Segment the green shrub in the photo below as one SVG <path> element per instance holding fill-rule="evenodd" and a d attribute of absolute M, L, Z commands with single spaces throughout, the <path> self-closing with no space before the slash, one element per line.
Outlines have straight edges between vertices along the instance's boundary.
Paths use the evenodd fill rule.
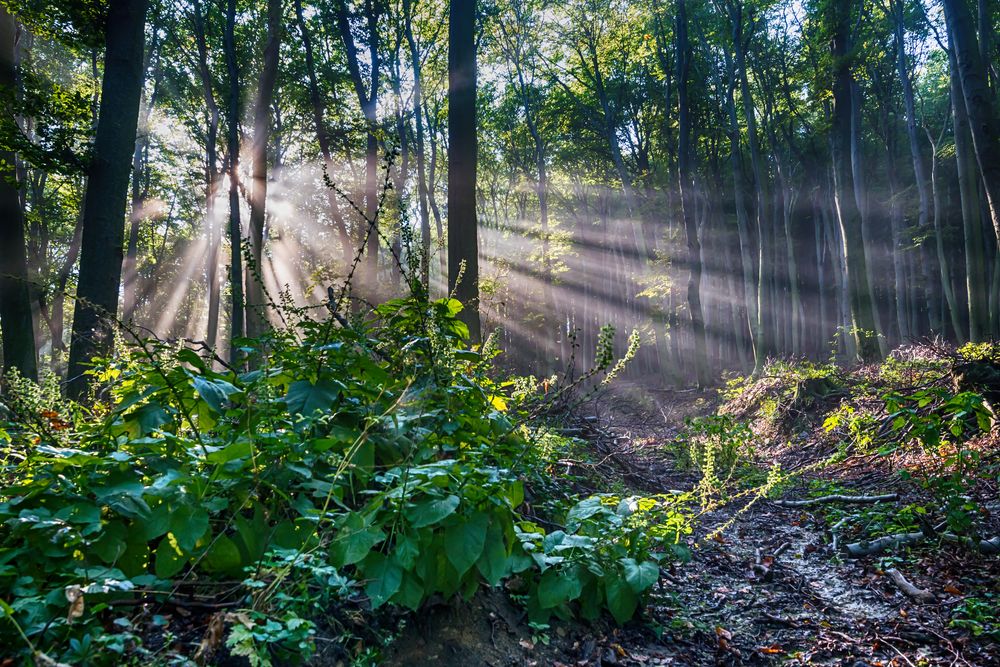
<path fill-rule="evenodd" d="M 430 303 L 415 298 L 390 301 L 350 327 L 315 321 L 305 315 L 259 342 L 239 342 L 251 370 L 211 364 L 192 348 L 144 340 L 95 367 L 99 400 L 89 411 L 27 386 L 6 398 L 3 486 L 0 490 L 0 596 L 5 599 L 1 640 L 67 662 L 117 663 L 144 650 L 127 602 L 187 600 L 211 580 L 244 580 L 229 598 L 245 611 L 226 614 L 229 649 L 260 664 L 308 657 L 314 632 L 313 617 L 337 599 L 362 596 L 373 610 L 388 603 L 416 610 L 432 594 L 468 596 L 515 574 L 526 584 L 527 605 L 534 619 L 579 611 L 591 616 L 606 607 L 622 623 L 633 615 L 640 595 L 656 581 L 659 544 L 676 544 L 688 517 L 658 502 L 658 530 L 639 535 L 639 520 L 585 499 L 568 512 L 565 530 L 545 531 L 520 516 L 526 487 L 547 479 L 553 447 L 535 448 L 535 424 L 488 374 L 489 354 L 468 349 L 458 302 L 447 299 Z"/>

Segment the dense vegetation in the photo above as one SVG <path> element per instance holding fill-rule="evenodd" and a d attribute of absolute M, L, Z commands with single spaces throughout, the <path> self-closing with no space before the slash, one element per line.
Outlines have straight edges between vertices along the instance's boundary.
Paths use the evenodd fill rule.
<path fill-rule="evenodd" d="M 850 614 L 822 618 L 818 626 L 871 645 L 865 659 L 911 663 L 974 661 L 1000 642 L 997 403 L 1000 400 L 1000 8 L 995 0 L 0 0 L 0 664 L 368 663 L 389 659 L 394 640 L 447 605 L 501 605 L 488 613 L 491 645 L 498 617 L 540 661 L 617 664 L 647 662 L 650 638 L 694 647 L 687 661 L 856 657 L 861 649 L 812 644 L 789 617 L 764 617 L 789 631 L 733 634 L 721 618 L 713 627 L 695 617 L 707 581 L 717 592 L 743 576 L 711 559 L 744 560 L 768 598 L 804 602 L 803 582 L 829 566 L 839 587 L 856 565 L 868 584 L 889 579 L 903 600 L 923 604 L 919 639 L 897 637 L 887 601 L 814 596 L 821 612 L 852 607 L 882 612 L 863 629 Z M 790 540 L 753 549 L 732 544 L 760 531 Z M 907 580 L 935 572 L 949 598 Z M 438 656 L 396 658 L 398 664 L 434 663 Z M 916 647 L 913 661 L 893 641 Z"/>

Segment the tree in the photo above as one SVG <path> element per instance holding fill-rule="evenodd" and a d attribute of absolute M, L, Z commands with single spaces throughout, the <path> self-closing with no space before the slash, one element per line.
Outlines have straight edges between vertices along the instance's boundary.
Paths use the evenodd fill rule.
<path fill-rule="evenodd" d="M 691 127 L 688 91 L 690 48 L 688 41 L 688 20 L 685 0 L 677 0 L 676 21 L 676 56 L 678 95 L 678 178 L 682 219 L 687 241 L 689 278 L 687 288 L 687 296 L 694 346 L 696 381 L 702 387 L 709 383 L 706 353 L 705 327 L 701 301 L 701 283 L 702 275 L 701 246 L 694 208 L 694 183 L 691 172 Z"/>
<path fill-rule="evenodd" d="M 33 378 L 37 376 L 36 349 L 29 290 L 29 279 L 24 228 L 24 218 L 18 194 L 15 153 L 5 150 L 0 152 L 0 330 L 2 334 L 3 370 L 17 369 L 22 376 Z M 13 98 L 15 79 L 15 45 L 16 25 L 13 17 L 4 6 L 0 6 L 0 95 L 9 109 Z"/>
<path fill-rule="evenodd" d="M 858 358 L 864 362 L 874 361 L 880 356 L 878 336 L 870 287 L 860 215 L 855 194 L 854 179 L 851 156 L 857 145 L 852 136 L 858 129 L 854 119 L 850 46 L 853 1 L 842 2 L 834 0 L 829 3 L 827 11 L 831 38 L 833 104 L 832 135 L 836 207 L 842 235 L 853 329 L 851 334 L 856 340 Z"/>
<path fill-rule="evenodd" d="M 263 279 L 263 253 L 267 190 L 267 151 L 270 132 L 271 113 L 277 76 L 281 34 L 281 0 L 267 0 L 267 31 L 265 42 L 263 68 L 260 76 L 254 113 L 254 133 L 251 151 L 252 169 L 252 186 L 249 225 L 250 249 L 254 264 L 247 281 L 248 310 L 247 325 L 249 336 L 258 338 L 265 332 L 267 325 L 267 312 Z"/>
<path fill-rule="evenodd" d="M 478 146 L 476 108 L 476 46 L 475 42 L 476 4 L 473 0 L 452 0 L 450 4 L 448 65 L 448 141 L 448 287 L 465 306 L 460 318 L 469 328 L 471 342 L 478 343 L 481 339 L 479 308 L 479 257 L 476 188 Z"/>
<path fill-rule="evenodd" d="M 225 29 L 223 43 L 228 79 L 228 88 L 226 110 L 227 134 L 227 171 L 229 182 L 229 217 L 230 261 L 231 315 L 230 326 L 230 362 L 238 358 L 236 341 L 245 334 L 244 289 L 242 267 L 242 236 L 240 216 L 239 171 L 240 149 L 240 81 L 235 42 L 236 10 L 235 0 L 227 0 Z"/>
<path fill-rule="evenodd" d="M 83 398 L 89 385 L 84 373 L 92 356 L 110 353 L 113 342 L 113 319 L 117 316 L 120 283 L 122 275 L 125 212 L 127 207 L 129 175 L 137 128 L 139 105 L 143 83 L 144 36 L 146 0 L 110 0 L 106 14 L 104 69 L 94 153 L 88 172 L 88 183 L 83 215 L 83 230 L 67 384 L 67 391 L 73 398 Z"/>

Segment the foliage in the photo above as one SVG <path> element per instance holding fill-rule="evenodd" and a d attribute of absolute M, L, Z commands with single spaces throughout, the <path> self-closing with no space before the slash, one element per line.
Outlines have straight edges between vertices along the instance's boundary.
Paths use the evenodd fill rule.
<path fill-rule="evenodd" d="M 336 600 L 361 596 L 372 610 L 388 603 L 415 610 L 430 596 L 470 595 L 517 574 L 534 621 L 577 612 L 592 617 L 606 608 L 622 623 L 632 616 L 643 593 L 657 580 L 660 544 L 674 545 L 668 555 L 679 555 L 678 538 L 689 530 L 687 516 L 675 499 L 582 499 L 565 510 L 565 528 L 548 532 L 520 515 L 527 487 L 548 478 L 545 467 L 559 445 L 534 446 L 534 424 L 488 375 L 488 359 L 466 347 L 467 328 L 456 318 L 461 305 L 449 299 L 429 303 L 415 298 L 387 302 L 356 325 L 341 328 L 298 312 L 292 327 L 272 332 L 259 344 L 240 343 L 252 370 L 215 367 L 190 348 L 145 339 L 94 368 L 99 400 L 90 411 L 59 400 L 56 394 L 24 386 L 7 401 L 4 486 L 0 494 L 0 591 L 11 602 L 2 631 L 10 646 L 21 631 L 31 645 L 59 660 L 76 661 L 84 648 L 101 645 L 97 662 L 114 663 L 142 651 L 136 631 L 126 640 L 111 642 L 103 627 L 132 628 L 139 620 L 121 612 L 133 599 L 185 606 L 203 581 L 243 579 L 230 601 L 245 611 L 226 615 L 229 650 L 263 664 L 309 654 L 316 615 Z M 67 591 L 78 591 L 81 602 L 67 613 Z"/>

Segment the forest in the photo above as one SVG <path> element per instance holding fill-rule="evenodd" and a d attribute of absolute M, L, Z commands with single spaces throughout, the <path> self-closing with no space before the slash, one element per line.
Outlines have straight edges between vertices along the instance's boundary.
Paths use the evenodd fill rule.
<path fill-rule="evenodd" d="M 1000 0 L 0 0 L 0 667 L 87 665 L 839 665 L 878 667 L 1000 664 Z"/>

